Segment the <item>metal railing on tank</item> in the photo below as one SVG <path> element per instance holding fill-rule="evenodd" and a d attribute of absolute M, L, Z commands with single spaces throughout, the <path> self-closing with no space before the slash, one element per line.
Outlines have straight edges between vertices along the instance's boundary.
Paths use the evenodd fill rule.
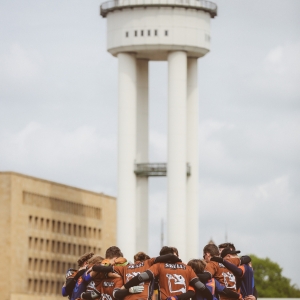
<path fill-rule="evenodd" d="M 198 10 L 202 10 L 208 12 L 213 19 L 217 14 L 217 5 L 212 2 L 204 0 L 111 0 L 101 4 L 100 11 L 101 16 L 105 17 L 109 12 L 117 9 L 121 9 L 127 7 L 151 6 L 172 7 L 179 7 L 192 8 Z"/>
<path fill-rule="evenodd" d="M 167 163 L 139 163 L 135 164 L 135 169 L 134 171 L 137 176 L 142 177 L 146 177 L 155 176 L 153 177 L 162 176 L 167 176 Z M 187 163 L 187 176 L 190 176 L 191 174 L 191 168 L 189 163 Z"/>

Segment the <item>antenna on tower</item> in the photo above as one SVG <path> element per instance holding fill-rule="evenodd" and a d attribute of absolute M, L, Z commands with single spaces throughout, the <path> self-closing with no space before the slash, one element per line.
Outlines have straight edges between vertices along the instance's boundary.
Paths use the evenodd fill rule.
<path fill-rule="evenodd" d="M 161 220 L 161 249 L 163 247 L 164 243 L 164 223 L 162 218 Z"/>

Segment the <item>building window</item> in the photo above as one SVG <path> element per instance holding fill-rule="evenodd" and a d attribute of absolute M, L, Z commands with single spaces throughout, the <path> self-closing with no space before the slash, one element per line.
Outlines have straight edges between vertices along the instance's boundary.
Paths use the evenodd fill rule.
<path fill-rule="evenodd" d="M 148 36 L 152 35 L 151 34 L 151 30 L 148 30 Z"/>
<path fill-rule="evenodd" d="M 144 34 L 144 31 L 142 29 L 141 31 L 141 36 L 145 35 Z"/>
<path fill-rule="evenodd" d="M 165 36 L 168 36 L 168 32 L 169 31 L 165 30 Z"/>
<path fill-rule="evenodd" d="M 154 30 L 154 35 L 157 36 L 158 35 L 158 31 L 156 30 Z"/>
<path fill-rule="evenodd" d="M 137 36 L 137 30 L 135 30 L 135 36 Z"/>
<path fill-rule="evenodd" d="M 127 31 L 125 34 L 126 37 L 129 37 L 129 33 Z"/>

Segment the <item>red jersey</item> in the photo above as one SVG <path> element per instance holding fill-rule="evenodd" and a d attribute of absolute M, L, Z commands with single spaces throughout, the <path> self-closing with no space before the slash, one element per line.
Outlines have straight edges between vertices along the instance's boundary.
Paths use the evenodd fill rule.
<path fill-rule="evenodd" d="M 106 278 L 102 280 L 101 281 L 97 286 L 97 290 L 101 293 L 101 299 L 104 300 L 112 300 L 116 299 L 113 296 L 113 292 L 115 288 L 121 288 L 123 285 L 123 279 L 120 277 L 116 278 Z"/>
<path fill-rule="evenodd" d="M 168 297 L 182 294 L 188 292 L 190 283 L 193 279 L 198 278 L 190 266 L 188 266 L 183 263 L 179 262 L 180 263 L 159 263 L 152 266 L 149 270 L 153 273 L 154 277 L 158 277 L 159 281 L 159 284 L 161 299 L 164 300 Z"/>
<path fill-rule="evenodd" d="M 124 284 L 134 277 L 147 270 L 154 264 L 156 258 L 152 258 L 141 262 L 136 262 L 133 264 L 129 264 L 125 266 L 114 266 L 114 271 L 120 275 L 123 278 Z M 135 300 L 137 299 L 142 300 L 146 300 L 151 299 L 153 291 L 153 287 L 154 285 L 153 281 L 149 281 L 147 282 L 142 283 L 139 285 L 144 285 L 144 291 L 140 293 L 135 294 L 131 294 L 125 297 L 124 300 Z"/>
<path fill-rule="evenodd" d="M 206 264 L 205 271 L 210 273 L 212 277 L 216 279 L 223 285 L 227 288 L 233 290 L 231 291 L 237 292 L 236 279 L 232 272 L 227 269 L 222 263 L 220 263 L 213 261 L 211 261 Z M 239 258 L 232 258 L 227 260 L 229 261 L 237 266 L 241 263 L 240 262 Z M 229 298 L 221 294 L 220 296 L 221 300 L 227 300 L 231 298 Z"/>

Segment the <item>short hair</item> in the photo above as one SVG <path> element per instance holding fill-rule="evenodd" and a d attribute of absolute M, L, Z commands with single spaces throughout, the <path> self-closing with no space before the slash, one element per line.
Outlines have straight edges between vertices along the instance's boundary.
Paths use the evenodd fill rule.
<path fill-rule="evenodd" d="M 234 244 L 232 243 L 223 243 L 221 244 L 217 247 L 223 249 L 228 247 L 232 250 L 235 251 L 236 250 Z"/>
<path fill-rule="evenodd" d="M 142 252 L 139 252 L 135 254 L 134 257 L 134 261 L 140 261 L 142 262 L 148 259 L 150 259 L 150 258 L 146 253 Z"/>
<path fill-rule="evenodd" d="M 84 254 L 80 257 L 79 258 L 77 261 L 79 267 L 82 267 L 84 263 L 88 261 L 94 254 L 93 252 L 88 252 L 90 253 L 86 253 Z"/>
<path fill-rule="evenodd" d="M 177 248 L 175 247 L 169 247 L 173 250 L 173 254 L 174 252 L 179 258 L 179 253 Z"/>
<path fill-rule="evenodd" d="M 205 268 L 206 264 L 205 260 L 199 259 L 194 259 L 190 260 L 187 264 L 189 266 L 193 269 L 196 274 L 203 273 L 203 272 Z"/>
<path fill-rule="evenodd" d="M 119 248 L 116 246 L 113 246 L 109 247 L 106 251 L 105 258 L 111 259 L 117 257 L 123 257 L 123 253 L 121 252 L 120 248 Z"/>
<path fill-rule="evenodd" d="M 212 257 L 215 256 L 219 256 L 219 251 L 218 247 L 214 244 L 208 244 L 204 247 L 203 252 L 205 253 L 209 253 Z"/>
<path fill-rule="evenodd" d="M 161 255 L 172 254 L 174 253 L 174 251 L 171 247 L 165 246 L 164 245 L 161 249 L 159 254 Z"/>
<path fill-rule="evenodd" d="M 87 262 L 89 265 L 101 264 L 104 259 L 104 258 L 99 255 L 95 255 L 91 257 Z"/>

